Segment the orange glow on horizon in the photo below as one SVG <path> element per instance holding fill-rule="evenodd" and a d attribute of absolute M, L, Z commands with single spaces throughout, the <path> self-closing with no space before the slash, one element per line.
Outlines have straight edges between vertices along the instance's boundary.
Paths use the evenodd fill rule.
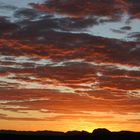
<path fill-rule="evenodd" d="M 36 121 L 38 122 L 32 121 L 29 122 L 25 121 L 16 121 L 18 122 L 5 120 L 0 120 L 1 127 L 1 131 L 3 129 L 7 130 L 11 130 L 28 131 L 35 131 L 42 130 L 55 131 L 59 131 L 64 132 L 76 130 L 80 131 L 84 131 L 83 130 L 91 133 L 94 129 L 101 128 L 105 128 L 111 131 L 117 131 L 128 130 L 132 131 L 139 132 L 139 124 L 134 124 L 136 125 L 124 123 L 120 124 L 116 123 L 117 124 L 110 124 L 104 123 L 106 124 L 100 123 L 94 123 L 78 120 L 80 121 L 69 120 L 59 121 L 61 122 L 56 121 L 52 122 L 48 121 Z M 128 129 L 125 129 L 126 127 Z M 122 129 L 123 127 L 124 129 Z M 71 123 L 73 124 L 70 124 Z"/>

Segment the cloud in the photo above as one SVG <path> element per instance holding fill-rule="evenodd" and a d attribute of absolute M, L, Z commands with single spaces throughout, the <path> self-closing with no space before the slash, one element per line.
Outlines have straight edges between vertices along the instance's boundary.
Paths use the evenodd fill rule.
<path fill-rule="evenodd" d="M 72 16 L 76 17 L 88 15 L 106 16 L 115 16 L 116 13 L 120 13 L 125 10 L 123 9 L 126 4 L 122 1 L 116 1 L 114 0 L 110 2 L 110 1 L 108 2 L 105 0 L 101 2 L 102 1 L 91 1 L 93 0 L 88 1 L 84 0 L 81 2 L 80 0 L 76 1 L 77 0 L 67 1 L 62 1 L 50 0 L 46 2 L 46 4 L 39 5 L 37 4 L 32 4 L 32 6 L 41 10 L 44 10 L 50 12 L 54 12 L 66 15 L 66 14 Z"/>
<path fill-rule="evenodd" d="M 12 90 L 12 94 L 9 90 L 1 90 L 0 93 L 1 99 L 4 102 L 0 104 L 2 105 L 4 110 L 13 110 L 15 105 L 20 107 L 14 109 L 19 110 L 24 111 L 29 110 L 38 110 L 45 109 L 54 113 L 61 113 L 63 114 L 72 113 L 72 114 L 77 112 L 78 113 L 81 111 L 101 111 L 106 112 L 110 110 L 112 110 L 117 113 L 124 112 L 138 112 L 139 110 L 139 99 L 134 97 L 131 98 L 131 100 L 128 96 L 122 95 L 117 94 L 121 97 L 123 97 L 121 101 L 116 94 L 116 99 L 115 96 L 110 100 L 107 101 L 102 98 L 103 99 L 97 98 L 91 98 L 88 96 L 80 96 L 76 94 L 70 94 L 60 93 L 56 91 L 50 90 Z M 91 91 L 90 96 L 98 96 L 96 92 L 92 92 Z M 108 94 L 102 94 L 102 96 L 106 98 Z M 9 106 L 10 104 L 11 108 L 11 109 L 6 107 L 7 105 Z M 8 99 L 9 95 L 13 95 L 10 98 L 9 97 Z M 85 104 L 81 104 L 81 102 L 83 103 Z M 101 95 L 100 92 L 99 95 Z M 131 104 L 131 106 L 128 105 Z M 15 92 L 17 91 L 18 93 Z M 77 106 L 76 108 L 74 107 Z"/>
<path fill-rule="evenodd" d="M 120 30 L 126 30 L 124 31 L 128 30 L 131 30 L 131 27 L 129 26 L 125 26 L 120 28 L 122 29 Z"/>
<path fill-rule="evenodd" d="M 127 36 L 130 38 L 135 38 L 133 39 L 137 42 L 140 42 L 140 33 L 138 32 L 134 32 L 136 33 L 132 33 Z M 138 50 L 138 49 L 137 48 L 137 50 Z"/>
<path fill-rule="evenodd" d="M 13 32 L 12 33 L 16 30 L 17 30 L 18 26 L 16 24 L 12 23 L 11 23 L 3 17 L 0 17 L 0 35 L 3 36 L 10 34 L 9 32 Z"/>
<path fill-rule="evenodd" d="M 132 18 L 140 18 L 140 8 L 139 10 L 140 2 L 137 0 L 127 0 L 127 1 L 129 5 L 129 13 L 130 13 Z"/>
<path fill-rule="evenodd" d="M 52 121 L 54 120 L 67 121 L 72 118 L 77 120 L 86 118 L 86 122 L 93 122 L 93 118 L 98 123 L 102 123 L 100 119 L 104 117 L 103 122 L 107 124 L 110 120 L 114 120 L 114 124 L 121 123 L 115 116 L 123 117 L 125 119 L 121 121 L 130 124 L 127 120 L 128 116 L 132 119 L 139 115 L 140 91 L 139 92 L 140 78 L 140 67 L 139 62 L 140 58 L 139 54 L 140 49 L 139 44 L 139 32 L 134 32 L 132 25 L 128 23 L 122 24 L 133 17 L 130 22 L 135 21 L 133 18 L 139 13 L 137 9 L 134 13 L 133 9 L 138 1 L 132 1 L 114 0 L 110 2 L 108 0 L 98 1 L 84 1 L 82 2 L 78 0 L 66 1 L 61 1 L 50 0 L 43 4 L 32 4 L 33 7 L 17 9 L 13 15 L 15 19 L 12 21 L 4 16 L 0 18 L 0 97 L 0 106 L 1 112 L 0 119 L 4 120 L 19 121 Z M 97 26 L 111 25 L 119 22 L 120 26 L 109 26 L 109 29 L 116 35 L 128 34 L 128 37 L 135 38 L 133 41 L 128 41 L 119 39 L 107 38 L 107 32 L 105 37 L 94 35 Z M 125 11 L 128 15 L 127 20 L 121 22 Z M 87 28 L 92 29 L 92 25 L 94 30 L 92 35 L 87 32 Z M 95 114 L 84 112 L 94 112 Z M 109 115 L 105 113 L 113 112 Z M 33 116 L 27 117 L 32 114 L 33 112 Z M 100 115 L 101 111 L 104 114 Z M 135 115 L 128 115 L 135 113 Z"/>
<path fill-rule="evenodd" d="M 35 8 L 40 9 L 40 10 L 52 13 L 58 13 L 63 15 L 67 15 L 75 17 L 88 16 L 92 15 L 101 16 L 106 16 L 114 18 L 117 18 L 122 14 L 127 12 L 128 13 L 132 16 L 131 17 L 139 18 L 139 1 L 137 0 L 134 1 L 130 0 L 115 0 L 109 1 L 105 0 L 101 1 L 89 0 L 90 1 L 83 0 L 82 2 L 79 0 L 66 1 L 60 0 L 61 1 L 53 0 L 48 0 L 46 3 L 42 4 L 30 4 Z"/>
<path fill-rule="evenodd" d="M 40 17 L 39 16 L 40 14 L 42 14 L 37 11 L 33 9 L 27 8 L 21 8 L 23 9 L 19 9 L 15 11 L 14 16 L 19 19 L 26 20 L 34 20 Z"/>

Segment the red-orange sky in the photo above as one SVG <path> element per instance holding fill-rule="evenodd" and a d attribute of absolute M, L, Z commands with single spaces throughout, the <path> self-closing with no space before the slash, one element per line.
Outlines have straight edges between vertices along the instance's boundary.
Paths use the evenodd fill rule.
<path fill-rule="evenodd" d="M 90 132 L 94 129 L 103 127 L 113 131 L 125 130 L 140 131 L 140 41 L 140 0 L 48 0 L 9 0 L 0 0 L 0 129 L 29 130 L 49 130 L 58 131 L 81 130 L 85 130 Z"/>

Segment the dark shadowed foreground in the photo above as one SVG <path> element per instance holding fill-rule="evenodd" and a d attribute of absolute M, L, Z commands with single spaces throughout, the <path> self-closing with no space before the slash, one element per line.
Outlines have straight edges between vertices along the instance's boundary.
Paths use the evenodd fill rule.
<path fill-rule="evenodd" d="M 39 131 L 35 132 L 27 131 L 29 132 L 21 131 L 1 130 L 0 133 L 0 139 L 7 139 L 18 140 L 35 139 L 44 139 L 42 140 L 49 139 L 60 139 L 60 140 L 64 139 L 68 140 L 67 139 L 73 140 L 78 139 L 84 139 L 101 140 L 106 140 L 104 139 L 111 140 L 139 140 L 140 138 L 140 132 L 123 131 L 117 132 L 110 132 L 109 130 L 105 129 L 96 129 L 91 133 L 89 133 L 85 131 L 69 131 L 65 133 L 63 132 L 45 131 Z"/>

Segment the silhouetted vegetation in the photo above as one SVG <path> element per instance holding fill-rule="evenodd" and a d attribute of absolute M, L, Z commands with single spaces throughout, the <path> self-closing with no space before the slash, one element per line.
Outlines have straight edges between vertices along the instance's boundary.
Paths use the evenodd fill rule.
<path fill-rule="evenodd" d="M 89 133 L 85 131 L 69 131 L 65 133 L 64 132 L 46 131 L 38 131 L 34 132 L 30 131 L 19 131 L 5 130 L 1 130 L 0 133 L 0 139 L 7 139 L 18 140 L 35 139 L 44 139 L 42 140 L 49 139 L 60 139 L 60 140 L 64 139 L 68 140 L 68 139 L 72 140 L 79 139 L 84 139 L 101 140 L 106 140 L 104 139 L 111 140 L 139 140 L 140 138 L 140 132 L 123 131 L 117 132 L 110 132 L 109 130 L 105 129 L 96 129 L 91 133 Z"/>

